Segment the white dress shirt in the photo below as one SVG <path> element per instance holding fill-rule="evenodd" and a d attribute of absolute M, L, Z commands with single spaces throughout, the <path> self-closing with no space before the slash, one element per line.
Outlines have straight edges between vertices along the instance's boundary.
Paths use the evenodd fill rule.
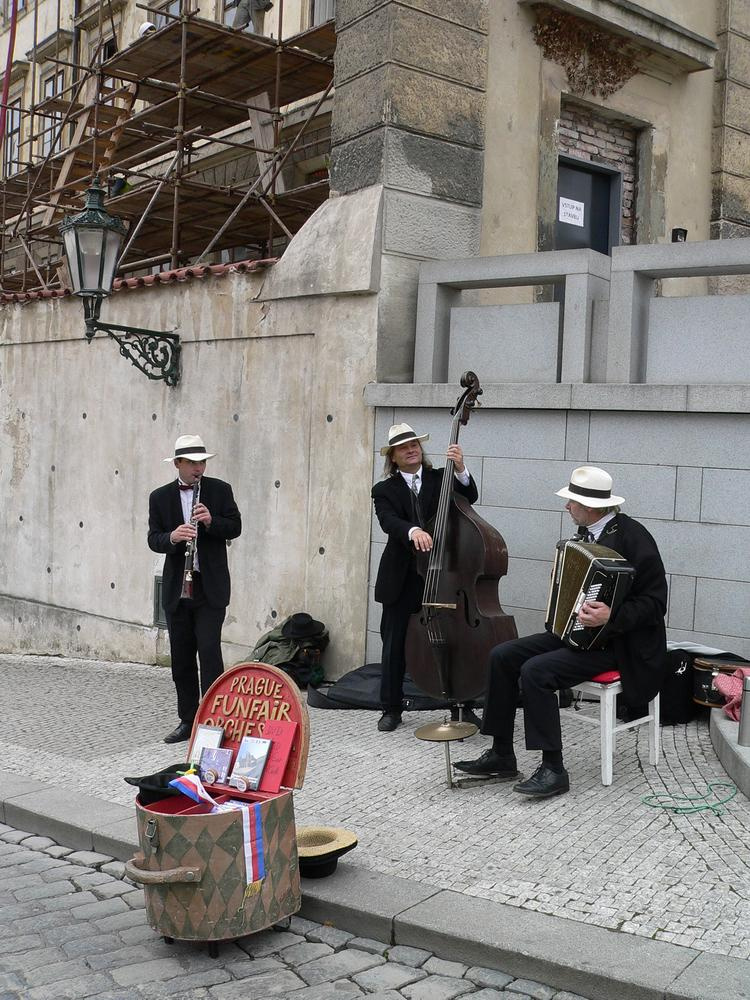
<path fill-rule="evenodd" d="M 416 493 L 420 494 L 422 483 L 422 466 L 420 465 L 419 469 L 413 473 L 406 472 L 399 469 L 399 473 L 404 479 L 409 490 L 412 491 L 412 481 L 416 479 L 415 489 Z M 467 467 L 465 465 L 463 473 L 460 473 L 454 469 L 455 478 L 464 486 L 468 486 L 470 481 L 470 475 Z M 414 532 L 418 530 L 425 530 L 416 525 L 409 529 L 408 537 L 411 541 Z"/>
<path fill-rule="evenodd" d="M 598 542 L 600 536 L 604 528 L 615 516 L 615 512 L 609 512 L 593 524 L 587 526 L 588 530 L 594 537 L 594 541 Z"/>

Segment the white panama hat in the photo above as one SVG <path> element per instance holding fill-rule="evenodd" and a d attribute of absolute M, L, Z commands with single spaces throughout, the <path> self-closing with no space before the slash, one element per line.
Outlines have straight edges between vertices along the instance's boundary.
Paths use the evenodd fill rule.
<path fill-rule="evenodd" d="M 411 426 L 405 423 L 399 423 L 391 426 L 388 433 L 388 444 L 380 448 L 380 455 L 385 457 L 392 448 L 404 443 L 415 440 L 420 442 L 429 439 L 429 434 L 418 436 Z"/>
<path fill-rule="evenodd" d="M 556 495 L 566 499 L 573 500 L 587 507 L 598 508 L 617 506 L 624 502 L 624 498 L 612 494 L 612 477 L 605 471 L 596 467 L 583 466 L 575 469 L 571 475 L 570 482 L 568 486 L 556 491 Z"/>
<path fill-rule="evenodd" d="M 216 456 L 212 453 L 207 453 L 203 441 L 199 436 L 193 435 L 185 435 L 178 437 L 175 443 L 173 456 L 163 459 L 164 462 L 170 463 L 177 459 L 182 458 L 188 459 L 194 461 L 200 461 L 209 459 Z"/>

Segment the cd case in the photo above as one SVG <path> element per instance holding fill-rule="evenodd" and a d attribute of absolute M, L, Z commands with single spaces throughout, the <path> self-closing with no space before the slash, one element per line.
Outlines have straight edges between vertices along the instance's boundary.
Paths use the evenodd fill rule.
<path fill-rule="evenodd" d="M 220 783 L 226 783 L 232 758 L 232 750 L 228 748 L 207 748 L 202 751 L 199 767 L 199 774 L 202 781 L 207 784 Z"/>
<path fill-rule="evenodd" d="M 190 751 L 190 755 L 189 759 L 191 763 L 197 765 L 200 763 L 203 751 L 207 748 L 220 748 L 223 738 L 223 728 L 204 724 L 200 724 L 197 728 Z"/>
<path fill-rule="evenodd" d="M 240 744 L 229 784 L 242 789 L 243 782 L 249 790 L 257 790 L 261 779 L 271 744 L 271 740 L 252 736 L 244 736 Z"/>

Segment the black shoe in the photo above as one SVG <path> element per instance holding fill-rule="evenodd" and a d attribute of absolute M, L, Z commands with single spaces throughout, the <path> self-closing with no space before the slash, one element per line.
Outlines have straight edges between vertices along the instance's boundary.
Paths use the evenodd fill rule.
<path fill-rule="evenodd" d="M 465 707 L 460 721 L 470 723 L 475 725 L 481 730 L 481 720 L 471 708 Z M 458 706 L 452 706 L 450 710 L 451 720 L 454 721 L 459 721 L 459 710 Z"/>
<path fill-rule="evenodd" d="M 509 778 L 517 777 L 518 773 L 515 755 L 502 755 L 489 748 L 475 760 L 462 761 L 453 763 L 456 769 L 472 775 L 495 776 Z"/>
<path fill-rule="evenodd" d="M 189 740 L 192 732 L 192 724 L 181 721 L 177 727 L 165 737 L 163 741 L 168 744 L 183 742 Z"/>
<path fill-rule="evenodd" d="M 569 791 L 569 777 L 567 771 L 555 772 L 543 762 L 531 777 L 513 786 L 513 790 L 522 794 L 538 798 L 549 797 Z"/>
<path fill-rule="evenodd" d="M 400 725 L 402 720 L 401 713 L 396 711 L 386 711 L 381 716 L 377 725 L 378 730 L 382 732 L 392 732 Z"/>

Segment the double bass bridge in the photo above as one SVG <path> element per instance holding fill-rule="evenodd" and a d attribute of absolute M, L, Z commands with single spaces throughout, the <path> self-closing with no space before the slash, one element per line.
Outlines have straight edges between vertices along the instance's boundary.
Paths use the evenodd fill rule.
<path fill-rule="evenodd" d="M 424 602 L 422 606 L 423 608 L 427 608 L 444 609 L 456 610 L 458 606 L 457 603 Z"/>

